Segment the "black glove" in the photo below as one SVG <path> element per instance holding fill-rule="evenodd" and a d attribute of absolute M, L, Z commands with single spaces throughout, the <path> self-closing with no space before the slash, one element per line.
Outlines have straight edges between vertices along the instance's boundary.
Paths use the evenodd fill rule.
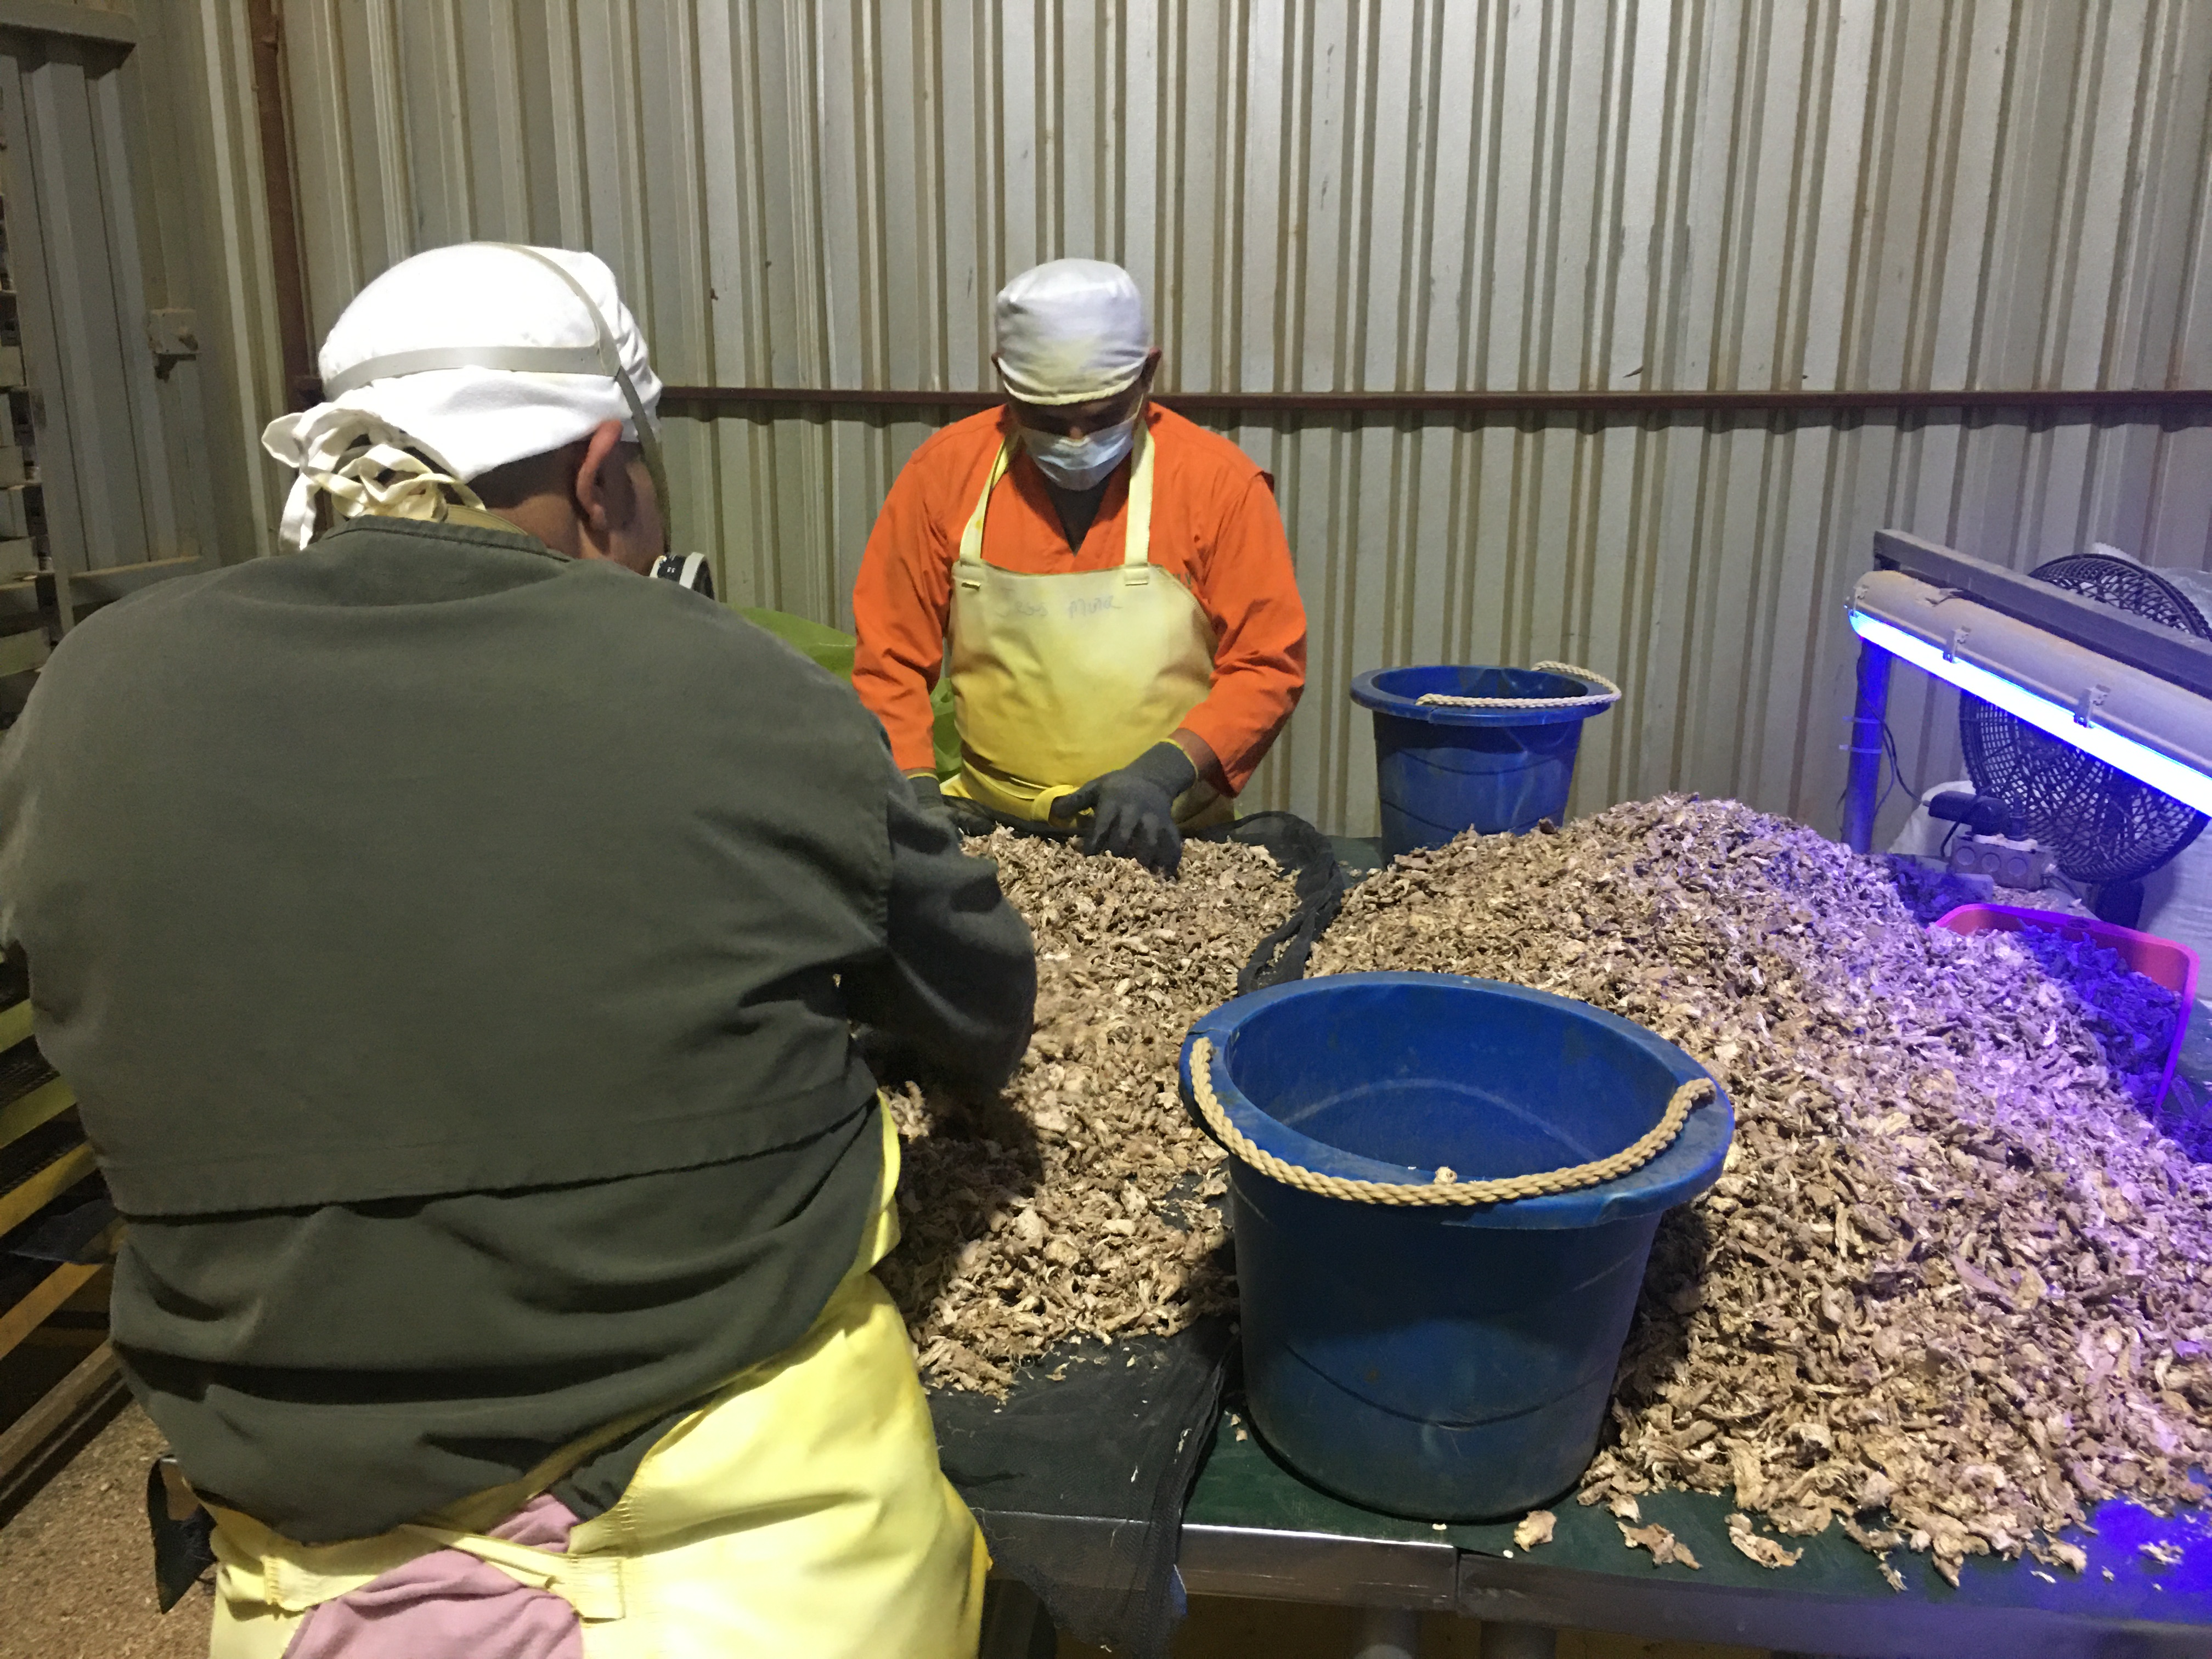
<path fill-rule="evenodd" d="M 937 813 L 950 818 L 956 832 L 963 836 L 988 836 L 1000 826 L 987 811 L 963 797 L 945 795 L 939 779 L 933 773 L 917 773 L 908 775 L 916 803 L 924 811 Z"/>
<path fill-rule="evenodd" d="M 1093 821 L 1082 845 L 1086 854 L 1109 852 L 1133 858 L 1163 875 L 1173 874 L 1179 866 L 1183 840 L 1172 818 L 1174 799 L 1197 782 L 1197 768 L 1180 746 L 1171 741 L 1161 741 L 1123 769 L 1103 775 L 1054 805 L 1054 821 L 1069 821 L 1084 810 L 1093 811 Z"/>

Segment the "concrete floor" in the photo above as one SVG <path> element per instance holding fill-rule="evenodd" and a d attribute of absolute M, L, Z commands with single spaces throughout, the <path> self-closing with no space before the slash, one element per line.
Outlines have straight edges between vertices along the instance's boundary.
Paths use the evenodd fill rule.
<path fill-rule="evenodd" d="M 205 1659 L 213 1603 L 205 1586 L 192 1592 L 167 1616 L 157 1613 L 144 1509 L 144 1483 L 150 1462 L 165 1448 L 161 1435 L 133 1404 L 122 1412 L 0 1530 L 0 1659 Z"/>

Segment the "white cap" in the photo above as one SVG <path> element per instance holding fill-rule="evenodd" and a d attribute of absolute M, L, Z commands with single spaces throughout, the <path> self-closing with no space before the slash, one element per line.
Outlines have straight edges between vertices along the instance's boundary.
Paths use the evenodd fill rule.
<path fill-rule="evenodd" d="M 1143 300 L 1133 278 L 1118 265 L 1092 259 L 1065 258 L 1042 264 L 1012 279 L 998 295 L 994 308 L 994 358 L 1008 393 L 1024 402 L 1043 405 L 1069 404 L 1111 397 L 1127 390 L 1140 375 L 1152 343 Z"/>
<path fill-rule="evenodd" d="M 328 400 L 302 413 L 278 418 L 264 431 L 264 448 L 301 473 L 285 515 L 284 540 L 296 548 L 312 533 L 316 493 L 330 495 L 342 517 L 366 511 L 415 518 L 441 518 L 448 489 L 504 464 L 574 443 L 608 419 L 623 421 L 625 438 L 657 448 L 657 404 L 661 390 L 637 326 L 605 263 L 589 252 L 475 242 L 427 251 L 395 264 L 361 290 L 332 327 L 319 356 Z M 404 454 L 410 448 L 429 459 L 427 468 Z"/>

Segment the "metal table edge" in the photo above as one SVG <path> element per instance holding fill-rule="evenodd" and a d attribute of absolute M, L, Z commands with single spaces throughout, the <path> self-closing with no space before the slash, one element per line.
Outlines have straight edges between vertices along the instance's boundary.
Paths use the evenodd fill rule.
<path fill-rule="evenodd" d="M 1370 1539 L 1338 1533 L 1186 1522 L 1181 1529 L 1178 1568 L 1190 1593 L 1251 1599 L 1447 1612 L 1477 1620 L 1837 1656 L 1838 1659 L 1966 1659 L 1983 1654 L 2020 1659 L 2197 1659 L 2212 1652 L 2212 1626 L 1899 1595 L 1892 1601 L 1793 1590 L 1784 1579 L 1763 1587 L 1706 1583 L 1655 1571 L 1649 1578 L 1499 1557 L 1438 1540 Z M 1106 1578 L 1123 1535 L 1143 1522 L 1016 1511 L 975 1511 L 993 1544 L 1018 1539 L 1022 1554 L 1074 1582 Z"/>
<path fill-rule="evenodd" d="M 1460 1550 L 1447 1541 L 1360 1539 L 1337 1534 L 1188 1523 L 1182 1528 L 1178 1564 L 1187 1589 L 1194 1593 L 1448 1612 L 1456 1607 L 1460 1593 Z"/>
<path fill-rule="evenodd" d="M 1459 1551 L 1445 1541 L 1364 1540 L 1340 1534 L 1188 1523 L 1181 1528 L 1177 1565 L 1187 1589 L 1198 1594 L 1260 1599 L 1449 1611 L 1459 1595 Z M 1050 1565 L 1055 1575 L 1071 1582 L 1103 1582 L 1124 1534 L 1146 1525 L 1139 1521 L 980 1509 L 974 1511 L 995 1554 L 1001 1551 Z"/>
<path fill-rule="evenodd" d="M 1702 1642 L 1836 1656 L 1838 1659 L 1960 1659 L 1984 1654 L 2024 1659 L 2197 1659 L 2212 1651 L 2212 1626 L 2094 1616 L 2033 1607 L 2004 1607 L 1904 1595 L 1886 1600 L 1793 1590 L 1784 1580 L 1757 1587 L 1699 1583 L 1654 1571 L 1650 1578 L 1512 1560 L 1468 1550 L 1459 1554 L 1456 1612 L 1477 1620 L 1625 1632 L 1642 1639 Z"/>

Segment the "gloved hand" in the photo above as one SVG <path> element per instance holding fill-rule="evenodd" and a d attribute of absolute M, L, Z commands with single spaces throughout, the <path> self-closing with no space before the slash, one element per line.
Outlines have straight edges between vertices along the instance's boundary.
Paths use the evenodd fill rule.
<path fill-rule="evenodd" d="M 986 811 L 963 797 L 945 795 L 935 774 L 917 772 L 908 775 L 917 805 L 926 811 L 941 814 L 950 818 L 956 832 L 963 836 L 988 836 L 994 831 L 999 824 Z"/>
<path fill-rule="evenodd" d="M 1054 805 L 1054 822 L 1069 822 L 1086 809 L 1095 816 L 1082 845 L 1086 854 L 1109 852 L 1133 858 L 1163 875 L 1173 874 L 1179 866 L 1183 839 L 1171 816 L 1175 799 L 1198 781 L 1198 769 L 1178 744 L 1164 739 L 1123 769 L 1101 775 Z"/>

